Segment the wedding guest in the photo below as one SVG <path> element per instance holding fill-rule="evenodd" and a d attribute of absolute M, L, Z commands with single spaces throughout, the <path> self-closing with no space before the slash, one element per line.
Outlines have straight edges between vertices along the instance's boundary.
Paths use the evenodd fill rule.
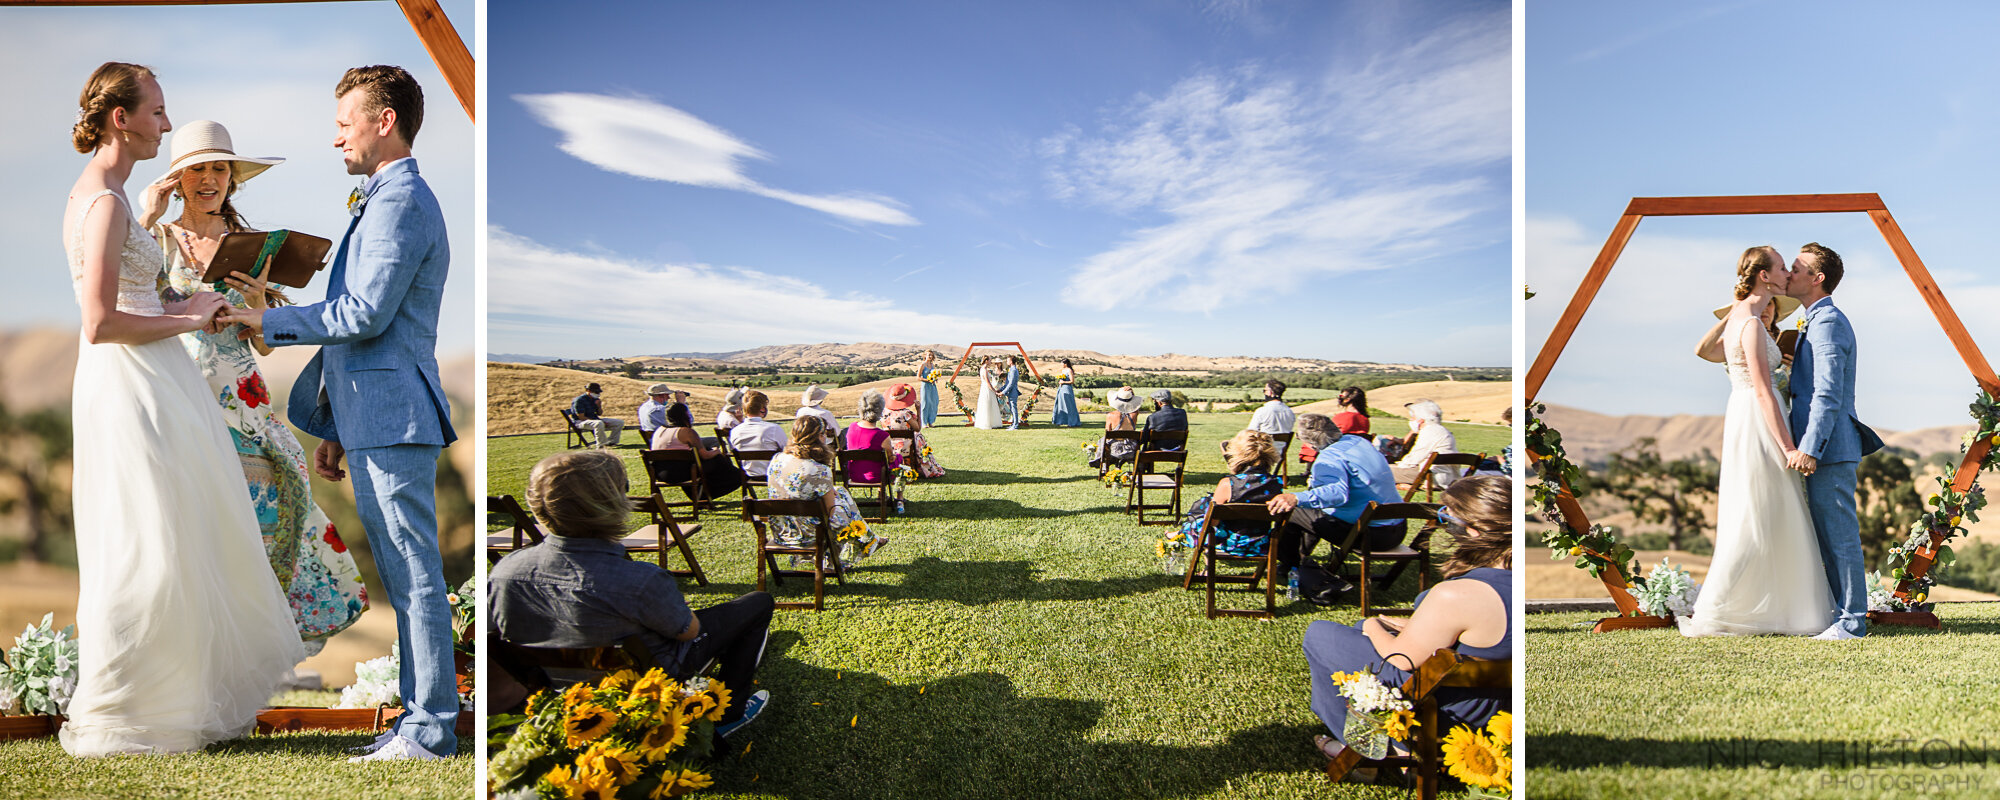
<path fill-rule="evenodd" d="M 938 368 L 934 365 L 935 351 L 926 349 L 923 354 L 923 359 L 918 371 L 918 380 L 922 387 L 920 410 L 923 427 L 934 427 L 939 409 L 939 391 L 935 382 L 940 378 Z"/>
<path fill-rule="evenodd" d="M 1455 437 L 1443 424 L 1441 407 L 1430 399 L 1420 399 L 1407 405 L 1411 430 L 1418 435 L 1408 452 L 1392 466 L 1395 479 L 1398 483 L 1409 484 L 1417 481 L 1418 471 L 1432 453 L 1445 454 L 1458 452 Z M 1439 486 L 1445 486 L 1458 477 L 1458 467 L 1441 466 L 1432 468 L 1433 478 Z"/>
<path fill-rule="evenodd" d="M 881 426 L 886 430 L 914 430 L 915 465 L 921 477 L 929 479 L 943 477 L 946 473 L 930 447 L 925 436 L 914 389 L 907 384 L 892 385 L 886 413 Z M 900 439 L 892 439 L 892 467 L 899 467 L 911 461 L 911 442 Z"/>
<path fill-rule="evenodd" d="M 708 446 L 694 429 L 691 413 L 685 403 L 673 402 L 664 413 L 665 422 L 655 433 L 649 445 L 653 450 L 691 450 L 696 452 L 701 463 L 702 485 L 700 489 L 682 488 L 691 501 L 704 502 L 725 496 L 743 486 L 743 473 L 720 448 Z M 681 483 L 689 479 L 690 466 L 685 463 L 665 462 L 657 465 L 661 473 L 658 478 L 664 482 Z"/>
<path fill-rule="evenodd" d="M 726 436 L 734 428 L 744 420 L 743 411 L 743 404 L 745 395 L 748 390 L 744 387 L 739 386 L 731 389 L 724 399 L 722 408 L 718 413 L 715 420 L 715 427 Z"/>
<path fill-rule="evenodd" d="M 1157 432 L 1188 431 L 1188 423 L 1185 411 L 1175 406 L 1171 392 L 1165 388 L 1155 390 L 1150 396 L 1155 410 L 1146 418 L 1146 430 L 1150 433 Z M 1171 450 L 1180 450 L 1181 446 L 1169 446 L 1156 449 Z"/>
<path fill-rule="evenodd" d="M 760 391 L 750 390 L 743 395 L 743 411 L 746 418 L 729 432 L 729 446 L 731 450 L 740 453 L 748 451 L 779 451 L 787 447 L 788 441 L 784 429 L 764 419 L 768 409 L 768 397 Z M 755 478 L 766 476 L 769 462 L 764 460 L 743 461 L 741 465 L 745 476 Z"/>
<path fill-rule="evenodd" d="M 1311 708 L 1332 734 L 1316 737 L 1315 744 L 1328 758 L 1340 755 L 1348 706 L 1331 676 L 1336 672 L 1375 671 L 1386 685 L 1400 686 L 1414 669 L 1440 648 L 1453 648 L 1462 659 L 1509 660 L 1515 657 L 1511 634 L 1512 480 L 1496 476 L 1472 476 L 1456 482 L 1444 491 L 1441 519 L 1452 542 L 1451 555 L 1439 570 L 1445 579 L 1417 597 L 1415 613 L 1406 618 L 1370 617 L 1350 627 L 1326 620 L 1311 622 L 1302 640 L 1311 675 Z M 1438 734 L 1462 725 L 1478 730 L 1507 705 L 1508 692 L 1444 687 L 1434 690 L 1439 701 Z"/>
<path fill-rule="evenodd" d="M 654 439 L 658 431 L 667 425 L 666 417 L 667 409 L 677 402 L 684 402 L 687 396 L 687 392 L 674 392 L 667 384 L 657 383 L 647 387 L 648 400 L 640 404 L 637 410 L 637 418 L 642 440 L 649 443 Z"/>
<path fill-rule="evenodd" d="M 1341 410 L 1332 415 L 1333 421 L 1343 433 L 1365 435 L 1370 433 L 1370 419 L 1365 391 L 1356 385 L 1342 388 L 1335 401 Z"/>
<path fill-rule="evenodd" d="M 831 529 L 837 536 L 850 525 L 861 524 L 864 530 L 859 536 L 840 540 L 833 551 L 844 567 L 851 567 L 855 558 L 867 557 L 887 545 L 888 539 L 866 529 L 857 505 L 849 493 L 832 478 L 833 452 L 823 444 L 830 435 L 823 421 L 818 416 L 802 416 L 794 419 L 790 434 L 790 443 L 781 454 L 770 461 L 768 484 L 771 499 L 818 500 L 824 504 Z M 786 516 L 772 516 L 769 521 L 771 535 L 776 543 L 792 546 L 812 547 L 815 528 L 811 519 Z M 851 559 L 845 555 L 858 549 Z"/>
<path fill-rule="evenodd" d="M 848 426 L 845 432 L 845 450 L 881 450 L 885 441 L 890 437 L 880 424 L 886 411 L 886 398 L 879 390 L 869 389 L 862 394 L 858 402 L 858 420 Z M 878 482 L 884 479 L 884 464 L 875 462 L 860 462 L 849 465 L 848 477 L 852 480 L 867 482 Z"/>
<path fill-rule="evenodd" d="M 1214 503 L 1264 503 L 1283 491 L 1283 482 L 1272 473 L 1281 457 L 1271 437 L 1262 431 L 1244 430 L 1223 443 L 1222 450 L 1230 475 L 1220 480 L 1212 493 L 1197 500 L 1190 506 L 1179 531 L 1180 540 L 1191 549 L 1190 558 L 1199 557 L 1202 546 L 1199 535 L 1203 520 Z M 1218 537 L 1217 553 L 1239 556 L 1261 556 L 1265 554 L 1271 533 L 1269 525 L 1241 522 L 1217 522 L 1213 533 Z"/>
<path fill-rule="evenodd" d="M 839 429 L 836 417 L 823 407 L 823 402 L 829 395 L 829 391 L 816 384 L 808 386 L 801 394 L 800 406 L 795 412 L 795 418 L 808 416 L 819 417 L 825 424 L 824 430 L 828 432 L 829 437 L 825 443 L 831 449 L 836 443 L 834 435 Z"/>
<path fill-rule="evenodd" d="M 1298 417 L 1295 435 L 1301 443 L 1320 452 L 1308 475 L 1308 488 L 1305 492 L 1279 494 L 1266 503 L 1272 512 L 1292 514 L 1279 536 L 1277 560 L 1282 571 L 1307 563 L 1318 541 L 1326 540 L 1336 548 L 1345 541 L 1370 502 L 1385 503 L 1401 502 L 1387 463 L 1369 442 L 1356 435 L 1340 433 L 1330 418 L 1319 414 L 1305 414 Z M 1407 528 L 1401 520 L 1372 527 L 1361 535 L 1356 547 L 1372 552 L 1400 545 Z M 1341 565 L 1331 563 L 1329 572 L 1337 573 Z M 1334 576 L 1334 585 L 1345 583 Z"/>
<path fill-rule="evenodd" d="M 628 478 L 622 460 L 608 452 L 562 452 L 540 461 L 529 474 L 527 505 L 553 535 L 504 557 L 489 573 L 490 629 L 507 642 L 526 647 L 559 648 L 611 647 L 636 634 L 645 644 L 656 665 L 681 681 L 712 659 L 731 697 L 715 733 L 726 738 L 757 717 L 770 701 L 770 691 L 754 688 L 775 604 L 770 595 L 758 590 L 701 610 L 690 610 L 671 572 L 631 559 L 618 540 L 625 535 L 630 514 Z"/>
<path fill-rule="evenodd" d="M 1137 414 L 1142 406 L 1132 386 L 1123 386 L 1106 398 L 1110 408 L 1105 417 L 1104 431 L 1131 431 L 1136 429 Z M 1102 437 L 1093 451 L 1089 464 L 1098 467 L 1101 462 L 1116 463 L 1130 462 L 1136 454 L 1138 445 L 1135 441 L 1123 439 L 1108 441 Z"/>
<path fill-rule="evenodd" d="M 1081 427 L 1081 422 L 1076 401 L 1074 381 L 1075 369 L 1070 359 L 1066 358 L 1061 360 L 1062 370 L 1059 376 L 1059 386 L 1056 392 L 1051 422 L 1053 427 Z"/>
<path fill-rule="evenodd" d="M 577 428 L 594 433 L 596 448 L 614 447 L 618 444 L 623 428 L 623 419 L 603 417 L 601 398 L 602 390 L 598 383 L 592 382 L 587 385 L 585 392 L 573 399 L 571 409 Z"/>
<path fill-rule="evenodd" d="M 1264 387 L 1265 403 L 1255 412 L 1247 429 L 1272 434 L 1293 433 L 1297 415 L 1282 399 L 1287 386 L 1281 381 L 1273 379 L 1267 381 Z"/>

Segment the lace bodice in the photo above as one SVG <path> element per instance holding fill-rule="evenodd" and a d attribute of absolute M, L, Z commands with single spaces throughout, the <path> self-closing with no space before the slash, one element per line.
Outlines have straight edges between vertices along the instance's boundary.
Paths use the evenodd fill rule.
<path fill-rule="evenodd" d="M 1733 388 L 1751 389 L 1755 386 L 1747 360 L 1747 354 L 1741 342 L 1741 324 L 1755 319 L 1747 317 L 1731 325 L 1725 333 L 1724 344 L 1726 368 Z M 1760 327 L 1757 339 L 1763 345 L 1770 372 L 1760 377 L 1775 389 L 1777 372 L 1782 363 L 1782 354 L 1775 340 Z"/>
<path fill-rule="evenodd" d="M 127 204 L 128 229 L 119 256 L 120 263 L 116 306 L 117 310 L 140 315 L 157 316 L 163 313 L 160 292 L 164 278 L 163 255 L 156 239 L 140 225 Z M 83 219 L 104 195 L 111 195 L 124 205 L 124 199 L 111 190 L 103 190 L 83 203 L 76 219 L 72 220 L 66 248 L 73 289 L 81 305 L 82 297 Z"/>

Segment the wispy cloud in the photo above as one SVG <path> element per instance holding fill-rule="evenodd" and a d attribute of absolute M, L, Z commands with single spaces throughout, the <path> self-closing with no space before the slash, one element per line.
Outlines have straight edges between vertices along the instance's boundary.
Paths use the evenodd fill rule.
<path fill-rule="evenodd" d="M 1506 231 L 1467 234 L 1458 224 L 1476 213 L 1505 207 L 1508 197 L 1481 171 L 1511 155 L 1509 30 L 1504 13 L 1458 20 L 1404 48 L 1310 81 L 1268 74 L 1254 65 L 1188 76 L 1157 97 L 1142 96 L 1111 112 L 1094 133 L 1072 126 L 1039 142 L 1053 195 L 1151 222 L 1078 265 L 1064 295 L 1067 302 L 1097 311 L 1139 305 L 1203 312 L 1265 298 L 1319 275 L 1394 267 L 1489 242 Z"/>
<path fill-rule="evenodd" d="M 771 160 L 771 156 L 724 130 L 682 110 L 643 98 L 581 93 L 515 95 L 540 122 L 563 133 L 562 151 L 601 168 L 637 177 L 703 187 L 741 191 L 789 203 L 853 221 L 890 225 L 915 225 L 919 222 L 892 198 L 858 191 L 834 195 L 813 195 L 766 186 L 744 173 L 744 160 Z"/>
<path fill-rule="evenodd" d="M 906 278 L 922 273 L 931 269 L 931 266 L 925 266 L 903 273 L 891 281 L 891 283 L 899 282 Z"/>

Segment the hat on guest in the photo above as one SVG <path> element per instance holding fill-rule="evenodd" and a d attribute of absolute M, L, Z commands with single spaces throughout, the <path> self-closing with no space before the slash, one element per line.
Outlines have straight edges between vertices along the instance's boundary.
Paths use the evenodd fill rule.
<path fill-rule="evenodd" d="M 826 390 L 817 384 L 813 384 L 803 391 L 801 397 L 801 406 L 818 407 L 829 394 Z"/>
<path fill-rule="evenodd" d="M 1169 390 L 1163 388 L 1154 390 L 1149 397 L 1154 401 L 1166 405 L 1172 406 L 1172 395 Z"/>
<path fill-rule="evenodd" d="M 672 393 L 671 387 L 664 383 L 656 383 L 648 387 L 647 394 L 654 396 L 664 395 Z"/>
<path fill-rule="evenodd" d="M 592 382 L 587 385 L 586 390 L 587 393 L 597 394 L 603 392 L 599 384 L 594 382 Z"/>
<path fill-rule="evenodd" d="M 916 394 L 913 388 L 907 383 L 897 383 L 892 386 L 890 392 L 890 401 L 888 405 L 890 410 L 899 410 L 911 407 L 916 404 Z"/>
<path fill-rule="evenodd" d="M 286 159 L 275 157 L 254 157 L 240 156 L 235 153 L 229 132 L 219 123 L 208 120 L 197 120 L 183 126 L 173 134 L 170 152 L 169 174 L 196 164 L 220 161 L 229 161 L 235 183 L 241 184 L 277 164 L 283 163 Z"/>
<path fill-rule="evenodd" d="M 731 389 L 724 398 L 724 404 L 727 409 L 734 410 L 740 408 L 747 388 L 739 386 Z"/>
<path fill-rule="evenodd" d="M 1141 409 L 1141 405 L 1134 391 L 1130 386 L 1122 387 L 1111 395 L 1109 401 L 1112 408 L 1122 413 L 1135 413 Z"/>

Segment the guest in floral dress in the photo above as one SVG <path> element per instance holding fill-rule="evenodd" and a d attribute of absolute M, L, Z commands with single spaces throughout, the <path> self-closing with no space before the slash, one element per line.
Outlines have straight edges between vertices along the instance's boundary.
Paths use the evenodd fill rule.
<path fill-rule="evenodd" d="M 312 499 L 306 454 L 291 429 L 279 419 L 251 348 L 269 354 L 261 339 L 239 340 L 233 325 L 218 333 L 196 331 L 180 335 L 183 346 L 201 369 L 219 403 L 252 497 L 270 565 L 286 594 L 308 652 L 316 652 L 330 636 L 352 625 L 368 605 L 357 563 L 329 519 Z M 176 154 L 167 176 L 147 187 L 144 219 L 161 242 L 168 265 L 160 289 L 164 301 L 173 302 L 213 287 L 199 280 L 224 234 L 251 230 L 232 204 L 232 196 L 243 183 L 283 159 L 248 159 L 231 153 L 227 131 L 215 122 L 199 121 L 186 126 L 173 142 L 179 150 L 183 141 L 219 142 L 221 146 Z M 259 309 L 287 303 L 283 295 L 258 278 L 231 277 L 224 293 L 232 304 Z M 153 223 L 167 207 L 169 193 L 182 199 L 181 214 L 173 222 Z"/>
<path fill-rule="evenodd" d="M 1259 431 L 1243 430 L 1222 445 L 1225 461 L 1232 475 L 1221 480 L 1212 494 L 1202 497 L 1190 506 L 1179 533 L 1181 543 L 1190 549 L 1190 558 L 1196 557 L 1202 546 L 1199 535 L 1204 519 L 1213 503 L 1262 503 L 1284 491 L 1283 481 L 1271 474 L 1281 457 L 1270 435 Z M 1212 533 L 1218 537 L 1217 553 L 1227 555 L 1253 557 L 1264 555 L 1269 543 L 1270 525 L 1245 522 L 1218 522 Z"/>
<path fill-rule="evenodd" d="M 924 424 L 921 419 L 915 391 L 910 385 L 898 383 L 892 386 L 888 404 L 888 412 L 884 415 L 881 427 L 887 430 L 910 430 L 916 432 L 914 438 L 916 454 L 915 464 L 922 478 L 933 479 L 942 477 L 947 473 L 932 451 L 922 431 Z M 900 467 L 908 462 L 910 443 L 900 438 L 891 441 L 892 466 Z"/>
<path fill-rule="evenodd" d="M 824 503 L 832 530 L 838 540 L 835 551 L 844 566 L 852 566 L 852 559 L 871 555 L 889 542 L 887 537 L 878 536 L 864 524 L 858 506 L 849 493 L 835 482 L 831 465 L 833 454 L 824 444 L 830 434 L 823 420 L 814 416 L 802 416 L 795 419 L 790 430 L 790 444 L 769 462 L 768 487 L 770 499 L 819 500 Z M 792 546 L 811 547 L 815 533 L 813 519 L 774 515 L 769 521 L 771 534 L 776 543 Z M 850 545 L 859 551 L 850 555 Z"/>

